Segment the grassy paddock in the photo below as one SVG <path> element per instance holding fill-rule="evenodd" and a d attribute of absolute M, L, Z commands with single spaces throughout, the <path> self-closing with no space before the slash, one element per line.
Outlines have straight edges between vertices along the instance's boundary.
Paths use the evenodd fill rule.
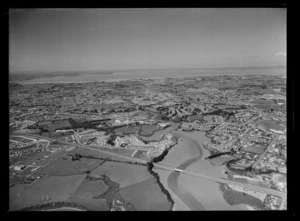
<path fill-rule="evenodd" d="M 136 209 L 139 210 L 153 210 L 155 211 L 160 210 L 165 211 L 163 210 L 168 210 L 170 206 L 168 201 L 166 197 L 161 191 L 156 183 L 154 178 L 152 178 L 142 182 L 123 188 L 120 192 L 123 198 L 127 201 L 133 204 Z"/>
<path fill-rule="evenodd" d="M 38 204 L 44 204 L 42 203 L 61 201 L 66 201 L 73 193 L 78 187 L 84 179 L 85 175 L 74 175 L 61 177 L 58 176 L 44 177 L 38 180 L 31 185 L 26 185 L 26 188 L 21 188 L 21 189 L 17 186 L 10 188 L 10 206 L 9 204 L 11 210 L 18 210 Z M 47 194 L 49 198 L 48 202 L 45 199 Z M 44 200 L 42 199 L 44 194 Z"/>
<path fill-rule="evenodd" d="M 90 176 L 100 176 L 104 174 L 105 174 L 114 182 L 119 183 L 120 187 L 121 188 L 152 178 L 152 177 L 148 172 L 146 166 L 142 166 L 138 165 L 121 163 L 113 162 L 109 162 L 107 161 L 91 172 Z"/>

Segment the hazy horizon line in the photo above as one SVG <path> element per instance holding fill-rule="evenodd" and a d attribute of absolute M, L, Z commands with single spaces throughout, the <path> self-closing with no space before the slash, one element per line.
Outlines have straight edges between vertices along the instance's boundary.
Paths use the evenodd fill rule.
<path fill-rule="evenodd" d="M 22 70 L 14 71 L 9 71 L 9 74 L 35 74 L 39 73 L 43 74 L 58 73 L 68 73 L 73 72 L 71 73 L 84 72 L 109 72 L 105 74 L 109 74 L 113 72 L 134 71 L 158 70 L 190 70 L 194 69 L 213 70 L 227 70 L 225 69 L 232 70 L 255 69 L 263 69 L 282 68 L 286 68 L 286 65 L 275 65 L 273 66 L 243 66 L 219 67 L 201 67 L 181 68 L 147 68 L 139 69 L 141 68 L 135 69 L 117 69 L 107 70 L 103 69 L 103 70 L 99 69 L 83 70 L 55 70 L 51 71 L 47 70 L 34 70 L 30 71 L 28 70 L 20 71 Z"/>

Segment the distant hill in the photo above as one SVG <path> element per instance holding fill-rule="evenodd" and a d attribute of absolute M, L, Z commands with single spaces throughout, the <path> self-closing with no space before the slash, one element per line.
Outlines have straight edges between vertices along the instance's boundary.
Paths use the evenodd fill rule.
<path fill-rule="evenodd" d="M 112 74 L 112 72 L 110 71 L 68 71 L 64 72 L 60 71 L 54 72 L 29 72 L 23 71 L 25 72 L 10 72 L 9 75 L 9 81 L 12 82 L 26 81 L 29 80 L 43 78 L 59 77 L 66 76 L 77 76 L 87 74 L 97 74 L 101 75 L 106 74 Z"/>
<path fill-rule="evenodd" d="M 9 89 L 17 89 L 25 87 L 24 86 L 17 83 L 9 83 Z"/>

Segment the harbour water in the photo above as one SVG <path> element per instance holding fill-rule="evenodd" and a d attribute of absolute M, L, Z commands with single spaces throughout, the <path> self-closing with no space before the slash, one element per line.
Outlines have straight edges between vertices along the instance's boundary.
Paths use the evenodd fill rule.
<path fill-rule="evenodd" d="M 169 174 L 166 181 L 169 190 L 175 195 L 181 202 L 191 210 L 238 210 L 245 209 L 245 205 L 237 205 L 233 206 L 228 204 L 224 198 L 219 186 L 220 184 L 216 182 L 198 178 L 183 174 L 174 171 Z M 177 167 L 177 168 L 207 175 L 213 177 L 226 178 L 226 174 L 224 174 L 224 167 L 214 166 L 204 158 L 209 155 L 209 152 L 203 148 L 202 143 L 207 139 L 203 133 L 197 132 L 187 133 L 189 132 L 175 131 L 173 134 L 179 137 L 179 141 L 177 145 L 172 148 L 167 156 L 161 163 Z M 182 205 L 177 206 L 175 200 L 175 210 L 181 210 Z M 165 172 L 164 174 L 157 170 L 158 174 L 161 176 L 165 176 Z"/>
<path fill-rule="evenodd" d="M 119 72 L 113 72 L 109 74 L 98 74 L 96 73 L 92 74 L 83 72 L 75 76 L 71 75 L 70 76 L 66 75 L 51 77 L 42 77 L 42 74 L 37 78 L 21 81 L 15 83 L 26 84 L 53 83 L 79 83 L 90 82 L 113 81 L 118 81 L 140 79 L 162 79 L 167 78 L 188 77 L 207 76 L 230 75 L 285 75 L 286 71 L 286 67 L 275 67 L 271 68 L 235 68 L 231 69 L 229 68 L 207 69 L 200 68 L 184 69 L 169 69 L 147 70 L 138 70 Z"/>

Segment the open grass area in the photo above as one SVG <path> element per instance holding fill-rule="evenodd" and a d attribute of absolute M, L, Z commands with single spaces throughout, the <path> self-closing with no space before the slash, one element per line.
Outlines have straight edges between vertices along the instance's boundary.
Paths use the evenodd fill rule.
<path fill-rule="evenodd" d="M 168 127 L 167 127 L 161 130 L 156 131 L 150 136 L 139 136 L 140 139 L 145 141 L 150 142 L 150 141 L 155 142 L 160 140 L 164 137 L 162 136 L 170 133 L 175 130 L 175 127 L 171 126 L 170 126 Z"/>
<path fill-rule="evenodd" d="M 155 131 L 159 129 L 156 125 L 143 125 L 141 126 L 141 130 L 139 134 L 139 135 L 144 136 L 151 136 L 154 132 Z"/>
<path fill-rule="evenodd" d="M 257 145 L 252 145 L 254 146 L 245 147 L 247 148 L 242 148 L 243 151 L 254 153 L 261 154 L 263 153 L 266 147 L 267 146 Z"/>
<path fill-rule="evenodd" d="M 91 178 L 90 176 L 86 176 L 84 180 L 82 181 L 80 185 L 68 200 L 69 201 L 78 203 L 92 210 L 98 210 L 102 211 L 103 210 L 107 210 L 106 203 L 104 199 L 94 199 L 93 197 L 104 193 L 109 187 L 105 185 L 103 181 L 100 179 Z"/>
<path fill-rule="evenodd" d="M 123 198 L 127 201 L 134 205 L 134 207 L 138 210 L 152 210 L 156 211 L 160 210 L 165 211 L 163 210 L 168 210 L 170 206 L 168 201 L 164 194 L 161 192 L 158 186 L 155 182 L 155 181 L 154 177 L 149 179 L 130 186 L 128 186 L 120 190 L 120 192 Z"/>
<path fill-rule="evenodd" d="M 95 150 L 86 149 L 82 148 L 78 148 L 73 151 L 72 150 L 72 155 L 75 155 L 76 153 L 84 156 L 93 156 L 95 158 L 107 158 L 120 161 L 127 161 L 126 159 L 115 156 L 110 155 L 103 153 L 102 153 L 96 150 L 98 149 L 110 152 L 116 152 L 119 150 L 117 149 L 111 149 L 99 147 L 95 147 Z"/>
<path fill-rule="evenodd" d="M 10 136 L 10 139 L 16 141 L 17 141 L 25 143 L 29 143 L 35 141 L 32 139 L 28 139 L 24 137 L 18 136 Z"/>
<path fill-rule="evenodd" d="M 47 174 L 53 176 L 67 176 L 71 175 L 84 173 L 90 171 L 94 169 L 100 164 L 104 161 L 103 160 L 97 159 L 92 159 L 82 158 L 79 160 L 73 161 L 67 156 L 61 158 L 55 162 L 37 172 L 38 175 L 42 175 Z"/>
<path fill-rule="evenodd" d="M 274 101 L 270 100 L 262 99 L 255 99 L 255 101 L 251 102 L 257 107 L 263 109 L 267 109 L 271 108 L 275 105 Z"/>
<path fill-rule="evenodd" d="M 134 158 L 143 159 L 147 159 L 147 151 L 141 150 L 139 150 L 135 153 Z"/>
<path fill-rule="evenodd" d="M 117 150 L 116 153 L 124 156 L 129 156 L 130 158 L 135 150 L 122 148 L 117 148 L 119 149 L 115 149 Z"/>
<path fill-rule="evenodd" d="M 101 179 L 94 178 L 87 175 L 80 185 L 72 195 L 72 197 L 85 198 L 91 198 L 94 196 L 104 193 L 108 188 L 103 182 Z"/>
<path fill-rule="evenodd" d="M 118 131 L 124 134 L 134 134 L 140 131 L 140 127 L 138 126 L 123 126 L 125 127 L 118 128 L 117 127 L 116 132 Z"/>
<path fill-rule="evenodd" d="M 74 175 L 70 176 L 59 177 L 59 176 L 44 177 L 29 185 L 21 185 L 23 186 L 18 185 L 11 188 L 9 193 L 10 199 L 10 205 L 9 203 L 10 210 L 18 210 L 38 204 L 44 204 L 42 203 L 61 201 L 66 201 L 78 187 L 84 179 L 85 175 Z M 46 201 L 46 196 L 47 194 L 50 200 Z"/>
<path fill-rule="evenodd" d="M 44 211 L 84 211 L 82 210 L 77 208 L 69 207 L 60 207 L 62 208 L 50 209 Z"/>
<path fill-rule="evenodd" d="M 276 121 L 270 120 L 262 120 L 255 122 L 265 129 L 283 130 L 284 130 L 284 127 L 278 125 Z"/>
<path fill-rule="evenodd" d="M 229 161 L 230 160 L 234 159 L 234 157 L 228 156 L 219 156 L 221 157 L 217 157 L 209 160 L 209 162 L 210 162 L 215 166 L 220 166 Z"/>
<path fill-rule="evenodd" d="M 153 177 L 148 173 L 146 166 L 144 166 L 129 164 L 113 162 L 108 162 L 108 161 L 101 165 L 90 173 L 91 176 L 95 175 L 98 176 L 105 174 L 114 182 L 118 183 L 120 187 L 121 188 L 140 182 L 149 179 Z"/>

